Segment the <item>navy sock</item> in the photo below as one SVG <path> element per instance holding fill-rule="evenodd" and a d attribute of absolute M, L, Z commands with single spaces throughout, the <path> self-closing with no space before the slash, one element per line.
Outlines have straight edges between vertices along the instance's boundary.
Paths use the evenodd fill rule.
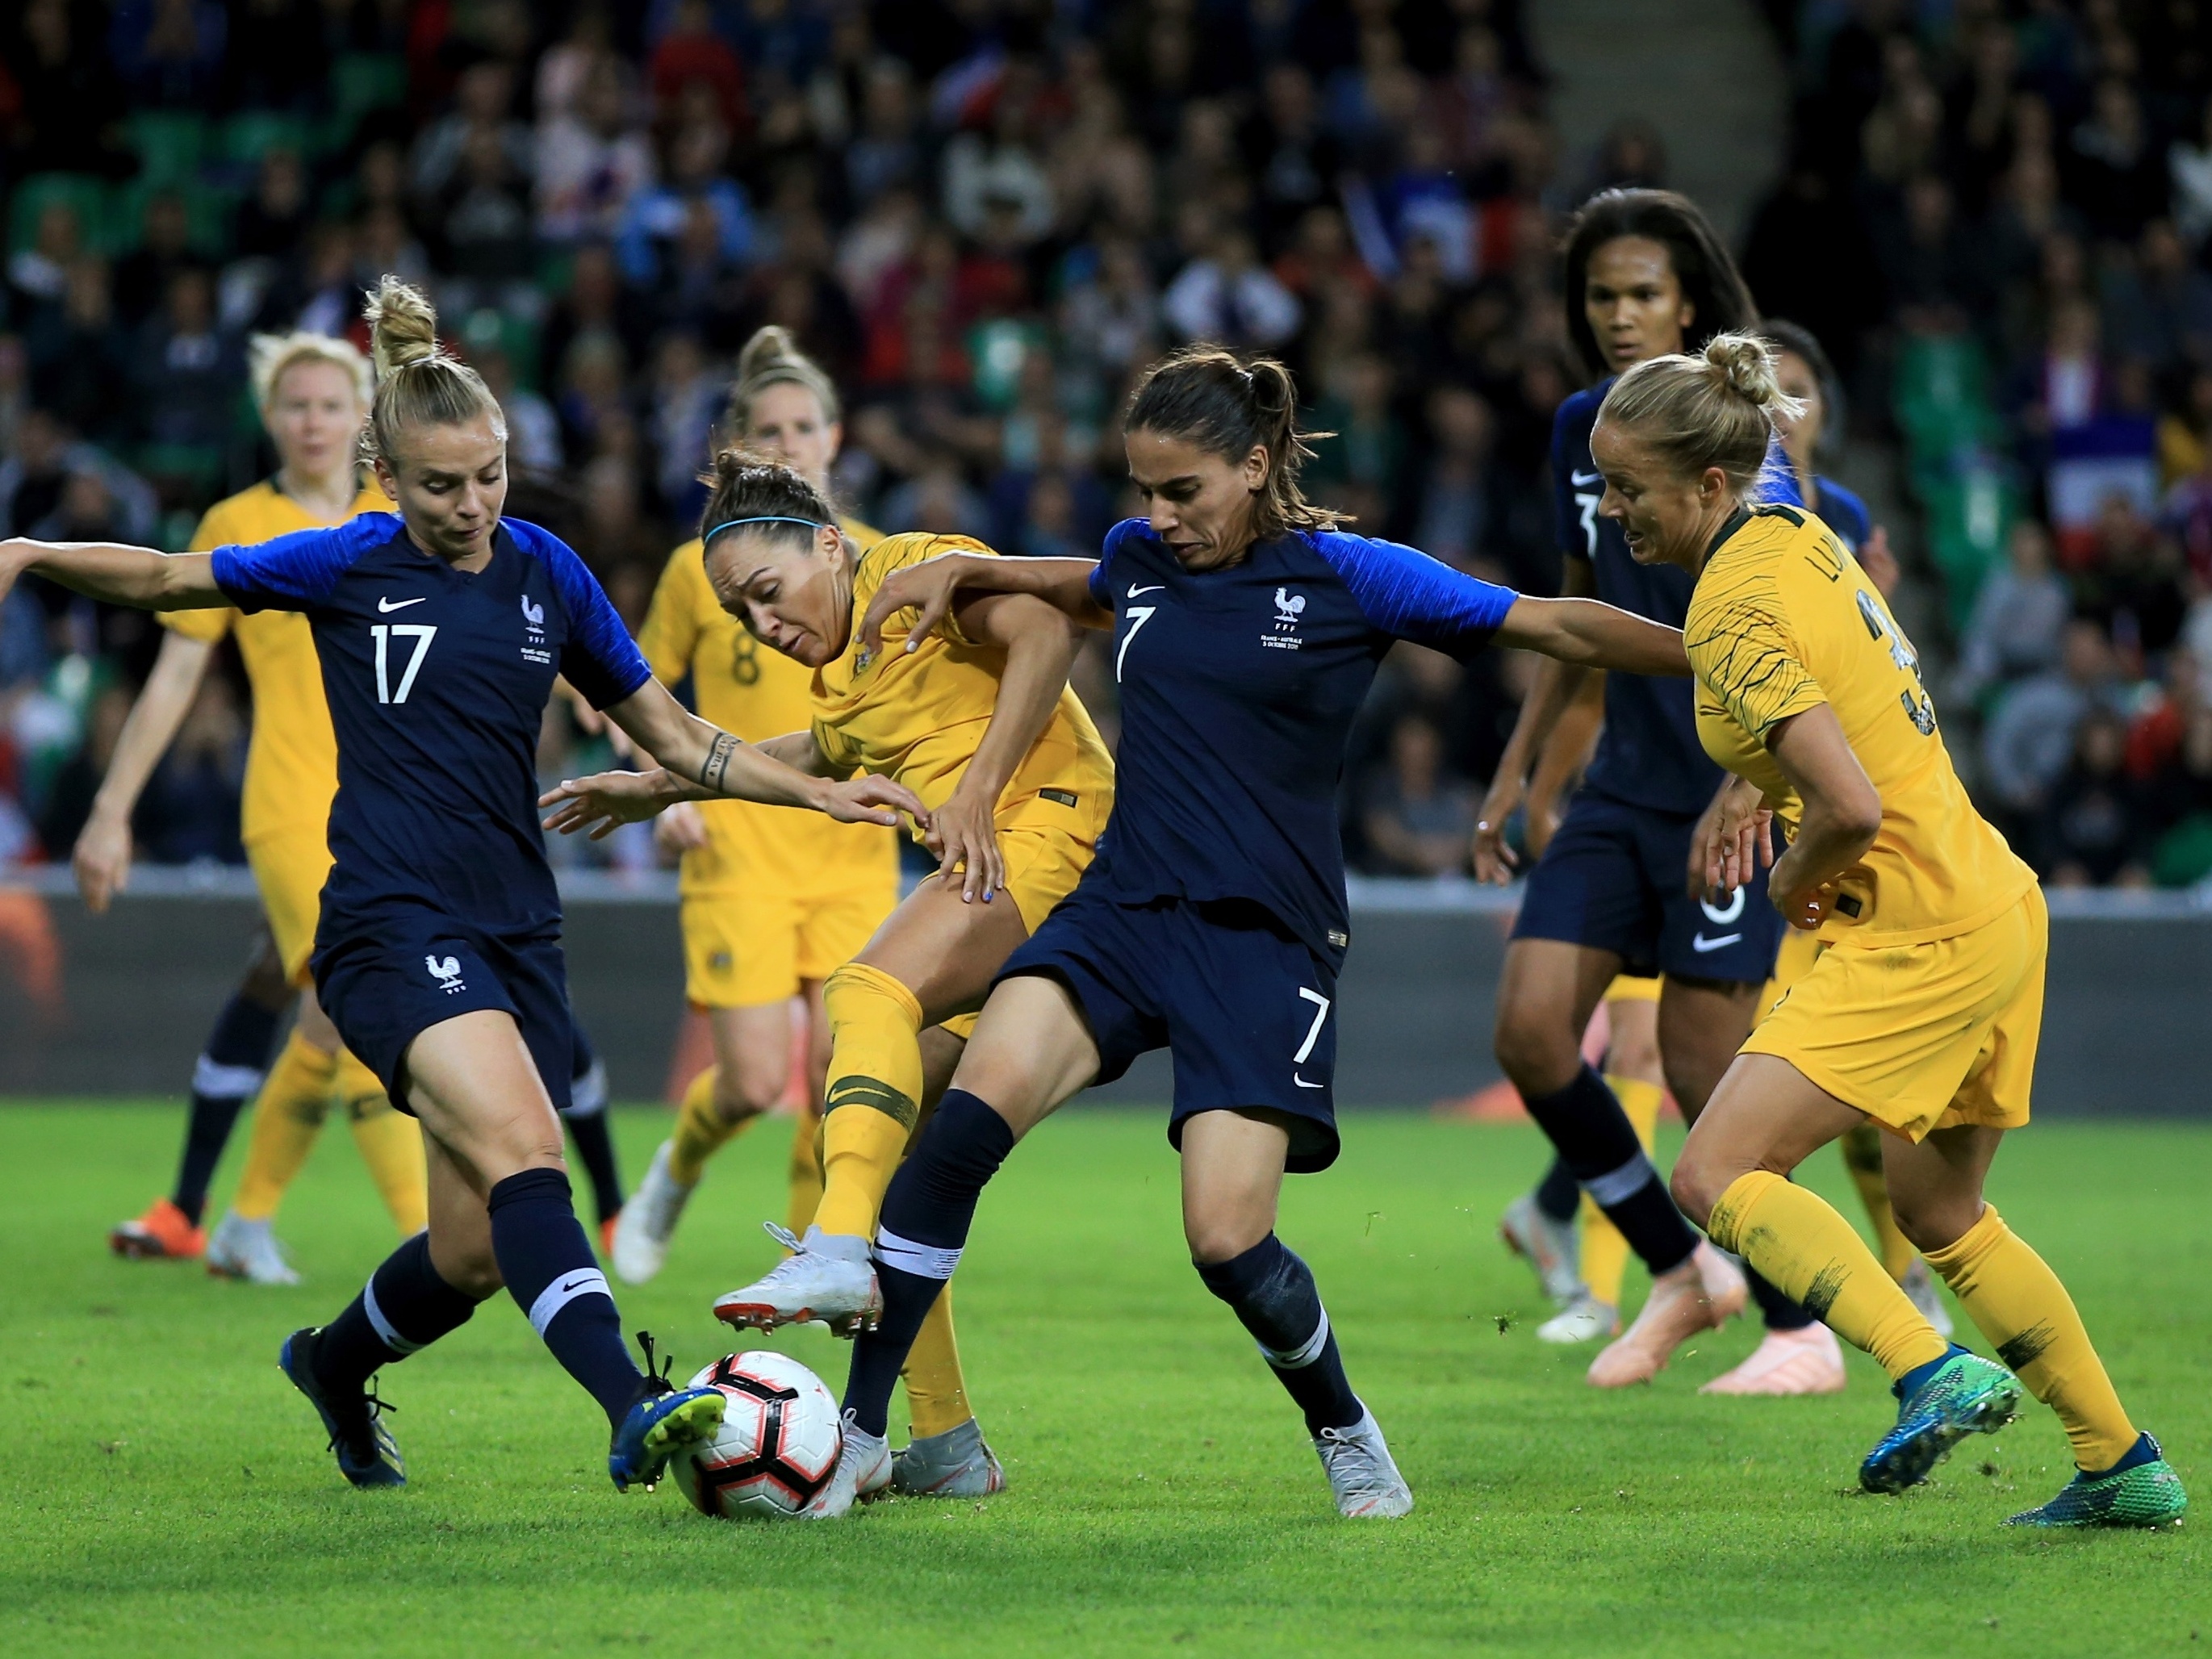
<path fill-rule="evenodd" d="M 1744 1271 L 1751 1295 L 1760 1308 L 1767 1330 L 1792 1331 L 1805 1328 L 1816 1322 L 1813 1315 L 1758 1273 L 1746 1262 Z"/>
<path fill-rule="evenodd" d="M 318 1379 L 335 1390 L 349 1391 L 363 1385 L 376 1370 L 423 1348 L 468 1321 L 477 1304 L 443 1279 L 431 1262 L 427 1231 L 407 1239 L 375 1270 L 363 1290 L 324 1331 L 315 1353 Z"/>
<path fill-rule="evenodd" d="M 1654 1276 L 1672 1269 L 1690 1257 L 1698 1237 L 1679 1212 L 1614 1096 L 1599 1074 L 1585 1062 L 1571 1085 L 1555 1094 L 1525 1099 L 1530 1115 L 1542 1127 L 1575 1179 L 1613 1222 Z"/>
<path fill-rule="evenodd" d="M 1208 1289 L 1233 1310 L 1286 1391 L 1303 1411 L 1310 1434 L 1318 1436 L 1325 1428 L 1346 1429 L 1359 1422 L 1364 1409 L 1351 1389 L 1311 1272 L 1305 1263 L 1271 1233 L 1257 1245 L 1227 1261 L 1193 1264 Z"/>
<path fill-rule="evenodd" d="M 561 1114 L 592 1188 L 595 1217 L 602 1224 L 620 1212 L 623 1200 L 606 1113 L 608 1092 L 605 1071 L 580 1025 L 573 1027 L 573 1075 L 570 1105 Z"/>
<path fill-rule="evenodd" d="M 532 1169 L 510 1176 L 492 1187 L 488 1200 L 493 1247 L 507 1288 L 562 1365 L 599 1401 L 612 1425 L 618 1425 L 637 1398 L 640 1374 L 624 1348 L 617 1305 L 574 1212 L 568 1177 L 558 1170 Z"/>
<path fill-rule="evenodd" d="M 889 1186 L 880 1213 L 876 1252 L 878 1276 L 884 1306 L 878 1329 L 857 1337 L 843 1403 L 859 1429 L 878 1437 L 887 1432 L 890 1400 L 900 1370 L 921 1325 L 958 1264 L 981 1192 L 1015 1145 L 1012 1128 L 991 1107 L 968 1091 L 948 1090 Z"/>
<path fill-rule="evenodd" d="M 204 1213 L 208 1188 L 234 1123 L 246 1102 L 259 1089 L 270 1057 L 281 1015 L 240 991 L 234 993 L 220 1013 L 194 1070 L 185 1139 L 172 1200 L 196 1225 Z"/>
<path fill-rule="evenodd" d="M 1937 1370 L 1956 1356 L 1971 1352 L 1954 1341 L 1949 1345 L 1945 1353 L 1935 1359 L 1912 1369 L 1892 1384 L 1893 1395 L 1900 1400 L 1908 1398 L 1934 1376 Z"/>
<path fill-rule="evenodd" d="M 1582 1188 L 1563 1159 L 1556 1156 L 1534 1192 L 1534 1201 L 1540 1212 L 1556 1223 L 1565 1224 L 1574 1220 L 1578 1212 Z"/>

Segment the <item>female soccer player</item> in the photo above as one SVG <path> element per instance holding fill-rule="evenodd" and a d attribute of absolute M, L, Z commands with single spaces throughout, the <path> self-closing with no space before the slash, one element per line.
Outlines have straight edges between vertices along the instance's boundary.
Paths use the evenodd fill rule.
<path fill-rule="evenodd" d="M 1182 1152 L 1184 1228 L 1201 1281 L 1234 1310 L 1304 1414 L 1342 1515 L 1402 1516 L 1413 1503 L 1374 1418 L 1351 1389 L 1310 1270 L 1273 1231 L 1283 1175 L 1327 1168 L 1339 1150 L 1331 1092 L 1336 975 L 1350 939 L 1334 799 L 1347 732 L 1382 656 L 1399 637 L 1462 654 L 1497 641 L 1647 675 L 1680 671 L 1675 631 L 1585 599 L 1533 599 L 1462 576 L 1407 548 L 1341 532 L 1299 493 L 1296 388 L 1281 364 L 1193 346 L 1161 362 L 1139 382 L 1124 422 L 1130 474 L 1151 512 L 1110 532 L 1101 560 L 942 558 L 890 578 L 875 595 L 861 630 L 865 649 L 894 611 L 918 605 L 915 641 L 972 593 L 1034 592 L 1084 625 L 1112 629 L 1123 718 L 1117 805 L 1106 842 L 1075 895 L 1006 963 L 951 1088 L 887 1193 L 877 1239 L 884 1309 L 879 1329 L 858 1340 L 848 1393 L 846 1455 L 823 1510 L 836 1514 L 884 1481 L 885 1408 L 900 1356 L 958 1261 L 981 1190 L 1020 1137 L 1085 1085 L 1119 1076 L 1140 1052 L 1169 1047 L 1176 1079 L 1169 1139 Z"/>
<path fill-rule="evenodd" d="M 858 553 L 819 490 L 793 470 L 729 451 L 720 457 L 705 520 L 703 572 L 714 594 L 762 642 L 813 670 L 812 727 L 765 744 L 764 750 L 818 776 L 873 769 L 909 786 L 930 810 L 939 875 L 919 884 L 823 988 L 833 1044 L 823 1130 L 824 1188 L 805 1238 L 779 1234 L 793 1254 L 760 1280 L 721 1297 L 715 1312 L 732 1324 L 764 1328 L 814 1317 L 846 1334 L 874 1322 L 881 1305 L 869 1248 L 884 1191 L 933 1091 L 921 1039 L 934 1036 L 940 1090 L 960 1042 L 933 1027 L 975 1010 L 1011 953 L 1029 939 L 1086 869 L 1113 800 L 1113 762 L 1066 681 L 1078 636 L 1060 613 L 1035 597 L 977 592 L 891 653 L 860 640 L 855 621 L 887 579 L 941 552 L 995 556 L 967 538 L 902 534 Z M 927 1432 L 919 1403 L 915 1438 L 891 1474 L 903 1489 L 955 1496 L 997 1491 L 1004 1480 L 964 1405 L 946 1299 L 939 1297 L 907 1370 L 910 1405 L 917 1395 L 951 1425 Z M 708 793 L 665 771 L 576 780 L 548 794 L 550 829 L 605 828 Z"/>
<path fill-rule="evenodd" d="M 641 1284 L 659 1273 L 677 1224 L 713 1154 L 784 1097 L 793 1059 L 792 1000 L 804 998 L 808 1029 L 807 1109 L 791 1146 L 788 1231 L 804 1233 L 822 1194 L 817 1140 L 830 1036 L 822 992 L 830 971 L 855 956 L 899 898 L 895 836 L 876 826 L 842 824 L 731 799 L 672 805 L 655 824 L 663 843 L 680 849 L 687 1000 L 708 1012 L 715 1061 L 689 1085 L 673 1136 L 659 1149 L 614 1235 L 613 1264 L 620 1278 Z M 638 640 L 655 673 L 672 687 L 689 675 L 702 716 L 751 742 L 779 737 L 810 726 L 811 672 L 804 664 L 765 648 L 717 599 L 696 536 L 670 556 Z M 723 424 L 740 444 L 787 463 L 829 500 L 829 471 L 842 441 L 836 389 L 780 326 L 758 331 L 742 351 Z M 855 551 L 866 554 L 881 533 L 845 517 L 838 521 Z"/>
<path fill-rule="evenodd" d="M 2063 1285 L 1982 1198 L 1984 1176 L 2004 1132 L 2027 1122 L 2047 950 L 2047 915 L 2034 875 L 1975 810 L 1950 763 L 1913 649 L 1863 570 L 1821 521 L 1800 509 L 1752 504 L 1774 416 L 1791 414 L 1764 341 L 1735 333 L 1714 337 L 1698 356 L 1664 356 L 1624 373 L 1601 405 L 1591 447 L 1606 485 L 1599 507 L 1640 560 L 1670 564 L 1695 580 L 1685 641 L 1697 676 L 1698 732 L 1709 752 L 1736 775 L 1705 859 L 1715 886 L 1745 878 L 1743 842 L 1729 827 L 1768 809 L 1793 833 L 1769 877 L 1773 908 L 1796 928 L 1818 933 L 1820 957 L 1751 1036 L 1707 1103 L 1676 1165 L 1672 1188 L 1691 1218 L 1885 1366 L 1900 1402 L 1898 1422 L 1861 1466 L 1866 1489 L 1892 1492 L 1917 1483 L 1963 1437 L 2009 1422 L 2022 1382 L 2060 1416 L 2080 1473 L 2052 1501 L 2011 1519 L 2038 1527 L 2161 1523 L 2180 1516 L 2187 1498 L 2154 1440 L 2130 1422 Z M 1786 1176 L 1816 1148 L 1870 1120 L 1885 1129 L 1885 1170 L 1899 1224 L 2019 1377 L 1940 1337 L 1836 1211 Z"/>
<path fill-rule="evenodd" d="M 295 1332 L 282 1347 L 281 1366 L 321 1415 L 343 1474 L 357 1486 L 404 1484 L 404 1468 L 367 1384 L 373 1372 L 453 1330 L 503 1283 L 553 1353 L 605 1410 L 611 1431 L 609 1471 L 617 1489 L 655 1480 L 673 1450 L 714 1432 L 720 1399 L 639 1373 L 625 1352 L 615 1304 L 573 1210 L 556 1108 L 569 1090 L 570 1032 L 556 893 L 534 813 L 534 753 L 544 709 L 559 673 L 665 765 L 732 792 L 860 821 L 896 822 L 892 807 L 926 816 L 910 791 L 883 779 L 836 782 L 803 775 L 686 713 L 653 677 L 599 586 L 569 548 L 532 525 L 501 520 L 507 484 L 504 419 L 481 377 L 437 348 L 434 313 L 418 292 L 387 276 L 368 308 L 378 380 L 368 430 L 380 486 L 399 509 L 257 545 L 179 556 L 101 544 L 0 543 L 0 592 L 26 568 L 101 600 L 160 611 L 221 607 L 301 610 L 312 627 L 337 738 L 339 781 L 327 833 L 332 858 L 312 961 L 317 994 L 345 1042 L 422 1123 L 428 1169 L 429 1227 L 398 1249 L 333 1324 Z"/>
<path fill-rule="evenodd" d="M 163 614 L 167 632 L 153 672 L 119 735 L 115 754 L 72 857 L 87 906 L 100 914 L 127 880 L 132 850 L 130 821 L 140 795 L 190 707 L 220 641 L 234 634 L 253 694 L 254 718 L 242 808 L 242 837 L 272 936 L 278 974 L 250 974 L 219 1018 L 195 1072 L 183 1163 L 175 1192 L 111 1235 L 118 1253 L 143 1255 L 199 1254 L 179 1236 L 179 1223 L 196 1235 L 209 1181 L 244 1100 L 260 1091 L 246 1164 L 230 1207 L 204 1247 L 210 1271 L 267 1285 L 298 1282 L 270 1229 L 282 1194 L 307 1158 L 334 1101 L 343 1109 L 363 1158 L 404 1237 L 425 1225 L 425 1169 L 419 1133 L 392 1109 L 378 1079 L 343 1047 L 307 982 L 320 890 L 330 863 L 324 832 L 337 782 L 336 746 L 309 627 L 304 617 L 277 611 L 247 616 L 229 606 Z M 369 364 L 348 341 L 304 333 L 254 338 L 250 374 L 258 410 L 279 459 L 273 477 L 210 507 L 190 543 L 194 553 L 343 522 L 387 503 L 357 472 L 357 441 L 372 393 Z M 267 1052 L 291 988 L 298 988 L 298 1022 L 273 1068 Z"/>
<path fill-rule="evenodd" d="M 1571 1175 L 1613 1219 L 1653 1275 L 1652 1291 L 1632 1327 L 1592 1361 L 1588 1381 L 1611 1388 L 1649 1380 L 1686 1338 L 1732 1316 L 1746 1299 L 1742 1277 L 1683 1222 L 1613 1091 L 1580 1056 L 1579 1043 L 1598 1000 L 1621 974 L 1663 975 L 1656 1028 L 1662 1069 L 1679 1104 L 1692 1120 L 1752 1025 L 1782 931 L 1756 880 L 1742 893 L 1692 897 L 1686 884 L 1692 834 L 1723 776 L 1698 746 L 1688 683 L 1617 674 L 1606 680 L 1603 732 L 1582 786 L 1528 879 L 1497 997 L 1496 1055 Z M 1753 320 L 1753 303 L 1717 236 L 1696 205 L 1671 191 L 1621 189 L 1597 195 L 1577 215 L 1565 246 L 1566 309 L 1570 331 L 1593 376 L 1612 376 L 1642 361 Z M 1681 573 L 1634 562 L 1614 526 L 1595 512 L 1601 488 L 1587 441 L 1610 377 L 1564 402 L 1555 419 L 1552 455 L 1565 593 L 1592 595 L 1670 626 L 1680 626 L 1691 590 Z M 1477 874 L 1503 883 L 1515 861 L 1500 838 L 1531 765 L 1583 682 L 1583 667 L 1541 663 L 1478 819 Z M 1820 1392 L 1843 1386 L 1843 1359 L 1833 1339 L 1802 1310 L 1753 1282 L 1769 1328 L 1759 1363 L 1786 1358 L 1792 1392 Z M 1555 1237 L 1572 1219 L 1563 1180 L 1547 1179 L 1522 1213 L 1533 1231 L 1547 1209 Z M 1766 481 L 1783 500 L 1795 496 L 1785 467 Z M 1635 1103 L 1656 1118 L 1656 1097 L 1642 1092 Z"/>

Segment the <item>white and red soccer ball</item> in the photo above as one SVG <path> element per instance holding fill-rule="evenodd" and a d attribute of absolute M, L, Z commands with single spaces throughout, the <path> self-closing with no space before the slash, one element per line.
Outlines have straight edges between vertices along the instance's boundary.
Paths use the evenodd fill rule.
<path fill-rule="evenodd" d="M 728 1400 L 724 1419 L 715 1437 L 675 1457 L 672 1470 L 684 1495 L 702 1514 L 715 1517 L 796 1518 L 829 1486 L 842 1451 L 842 1419 L 836 1401 L 819 1377 L 793 1358 L 771 1351 L 754 1351 L 723 1358 L 691 1377 L 689 1387 L 718 1389 Z"/>

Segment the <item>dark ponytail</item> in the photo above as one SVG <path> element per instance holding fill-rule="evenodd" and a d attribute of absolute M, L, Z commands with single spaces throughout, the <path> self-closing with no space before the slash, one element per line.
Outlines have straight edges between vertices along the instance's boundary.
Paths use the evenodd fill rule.
<path fill-rule="evenodd" d="M 1330 529 L 1344 516 L 1307 501 L 1297 483 L 1299 470 L 1314 454 L 1310 441 L 1332 434 L 1302 432 L 1297 424 L 1297 397 L 1291 371 L 1273 358 L 1259 357 L 1243 362 L 1222 348 L 1195 343 L 1176 351 L 1146 370 L 1133 390 L 1123 423 L 1125 434 L 1144 428 L 1189 444 L 1238 465 L 1255 445 L 1266 448 L 1267 471 L 1255 501 L 1255 539 L 1266 540 L 1293 529 Z"/>
<path fill-rule="evenodd" d="M 703 478 L 710 492 L 701 519 L 701 536 L 707 539 L 733 521 L 763 520 L 744 526 L 774 541 L 811 542 L 813 532 L 807 526 L 836 526 L 834 508 L 818 490 L 794 469 L 770 457 L 733 446 L 717 452 L 712 473 Z"/>

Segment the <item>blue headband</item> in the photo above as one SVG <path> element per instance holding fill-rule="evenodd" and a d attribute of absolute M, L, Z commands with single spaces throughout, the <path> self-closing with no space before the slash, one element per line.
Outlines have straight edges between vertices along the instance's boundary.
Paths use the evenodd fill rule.
<path fill-rule="evenodd" d="M 779 522 L 804 525 L 815 529 L 830 527 L 814 520 L 786 515 L 761 515 L 738 519 L 722 523 L 708 531 L 702 538 L 702 546 L 724 532 L 732 528 L 752 523 Z"/>

